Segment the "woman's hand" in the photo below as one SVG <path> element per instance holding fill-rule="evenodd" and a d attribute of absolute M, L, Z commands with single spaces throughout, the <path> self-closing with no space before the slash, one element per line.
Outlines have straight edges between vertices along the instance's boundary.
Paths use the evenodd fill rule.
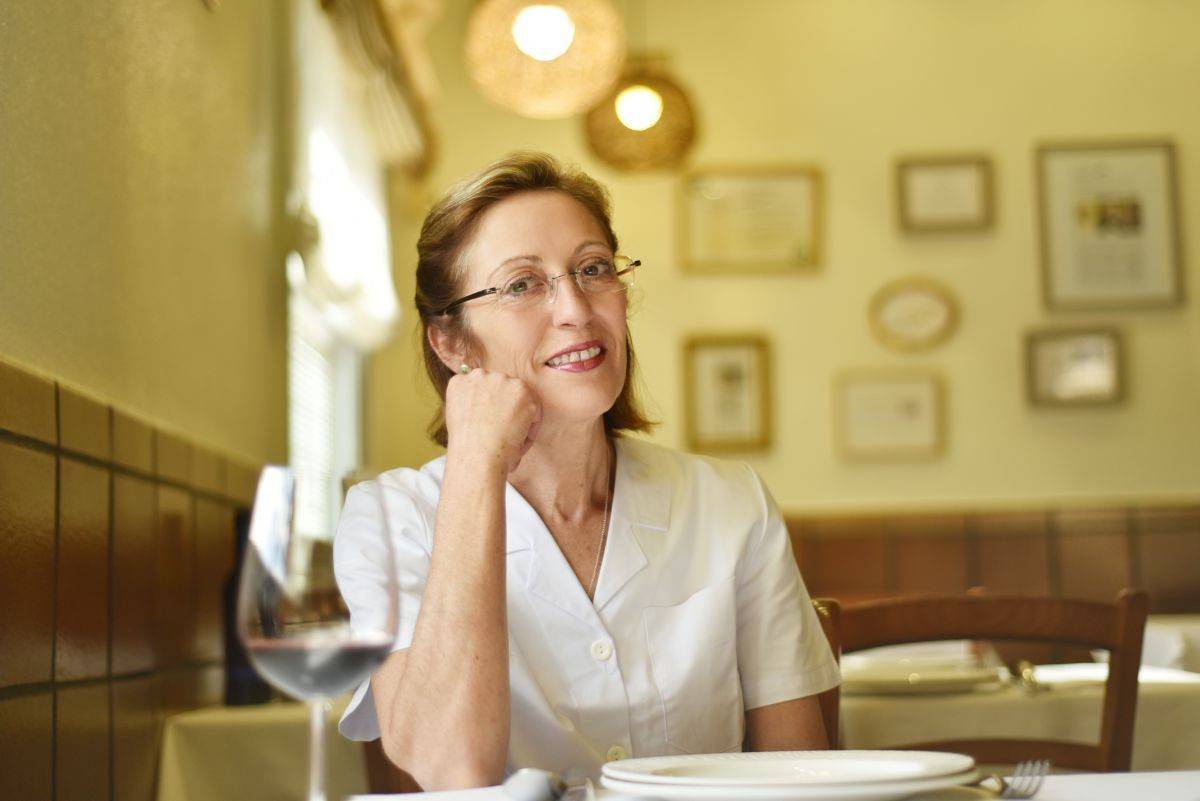
<path fill-rule="evenodd" d="M 466 374 L 458 374 L 451 378 L 446 389 L 445 418 L 448 435 L 448 454 L 456 454 L 466 458 L 482 457 L 502 467 L 506 477 L 514 471 L 536 438 L 541 419 L 541 405 L 536 396 L 522 380 L 478 367 Z"/>

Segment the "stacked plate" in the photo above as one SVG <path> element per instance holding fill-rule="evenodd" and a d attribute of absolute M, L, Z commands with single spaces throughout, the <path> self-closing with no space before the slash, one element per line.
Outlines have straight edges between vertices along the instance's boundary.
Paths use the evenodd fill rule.
<path fill-rule="evenodd" d="M 629 759 L 608 763 L 602 769 L 601 783 L 604 788 L 625 794 L 664 799 L 693 799 L 697 801 L 812 801 L 822 799 L 845 801 L 892 801 L 921 793 L 973 782 L 978 776 L 973 758 L 960 754 L 912 751 L 847 751 L 808 751 L 688 755 Z"/>

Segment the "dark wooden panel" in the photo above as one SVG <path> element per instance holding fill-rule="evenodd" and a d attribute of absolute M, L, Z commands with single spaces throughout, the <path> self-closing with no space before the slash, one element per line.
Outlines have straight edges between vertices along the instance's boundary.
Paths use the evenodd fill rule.
<path fill-rule="evenodd" d="M 233 509 L 229 504 L 198 497 L 195 505 L 196 517 L 196 625 L 193 651 L 198 659 L 222 659 L 224 650 L 222 594 L 225 582 L 233 566 L 234 556 L 234 524 Z"/>
<path fill-rule="evenodd" d="M 193 658 L 192 649 L 195 626 L 195 579 L 193 498 L 189 492 L 160 484 L 157 488 L 157 501 L 154 568 L 153 621 L 155 664 L 160 667 L 178 664 Z"/>
<path fill-rule="evenodd" d="M 55 497 L 55 460 L 52 456 L 7 443 L 0 443 L 0 609 L 4 610 L 0 624 L 0 687 L 18 684 L 49 681 L 52 675 L 54 583 Z"/>
<path fill-rule="evenodd" d="M 226 461 L 224 457 L 214 452 L 204 448 L 196 447 L 193 453 L 193 482 L 196 489 L 223 496 L 226 488 Z"/>
<path fill-rule="evenodd" d="M 109 797 L 109 688 L 107 684 L 60 687 L 57 691 L 55 746 L 56 755 L 55 772 L 55 801 L 106 801 Z"/>
<path fill-rule="evenodd" d="M 193 478 L 193 445 L 186 440 L 169 432 L 155 431 L 154 439 L 155 443 L 156 471 L 159 477 L 191 486 Z"/>
<path fill-rule="evenodd" d="M 150 670 L 154 665 L 152 645 L 153 639 L 152 619 L 155 553 L 155 486 L 148 481 L 117 474 L 113 478 L 112 615 L 112 669 L 115 675 Z"/>
<path fill-rule="evenodd" d="M 804 576 L 811 594 L 846 599 L 878 596 L 887 592 L 886 567 L 885 561 L 886 551 L 882 521 L 877 518 L 839 518 L 835 519 L 806 521 L 803 528 Z"/>
<path fill-rule="evenodd" d="M 113 801 L 153 801 L 158 732 L 154 677 L 147 676 L 138 678 L 115 680 L 111 683 L 113 730 L 112 749 Z"/>
<path fill-rule="evenodd" d="M 153 429 L 145 422 L 114 408 L 112 414 L 112 437 L 113 461 L 117 464 L 146 473 L 152 473 L 154 469 Z"/>
<path fill-rule="evenodd" d="M 1121 589 L 1132 585 L 1127 513 L 1122 509 L 1106 509 L 1060 512 L 1055 515 L 1060 594 L 1064 597 L 1106 601 L 1111 601 Z"/>
<path fill-rule="evenodd" d="M 60 443 L 62 448 L 108 462 L 112 458 L 110 412 L 108 406 L 77 391 L 60 384 L 58 388 L 59 407 Z"/>
<path fill-rule="evenodd" d="M 253 501 L 258 479 L 259 471 L 255 467 L 229 459 L 226 465 L 226 495 L 240 505 L 249 506 Z"/>
<path fill-rule="evenodd" d="M 66 680 L 106 676 L 108 668 L 109 508 L 109 471 L 64 458 L 60 461 L 60 529 L 57 590 L 58 604 L 55 668 L 56 680 Z"/>
<path fill-rule="evenodd" d="M 889 588 L 900 594 L 929 592 L 946 593 L 961 593 L 967 589 L 965 525 L 963 515 L 905 516 L 889 522 L 886 527 L 892 566 Z"/>
<path fill-rule="evenodd" d="M 57 432 L 55 402 L 55 383 L 46 378 L 34 374 L 0 360 L 0 428 L 53 445 L 57 443 Z"/>
<path fill-rule="evenodd" d="M 53 698 L 49 692 L 32 696 L 21 696 L 0 700 L 0 799 L 18 801 L 51 801 L 53 780 Z"/>
<path fill-rule="evenodd" d="M 1047 535 L 1047 516 L 1043 513 L 998 513 L 977 516 L 971 519 L 970 524 L 972 553 L 970 583 L 985 588 L 988 592 L 1033 595 L 1051 595 L 1049 542 Z"/>
<path fill-rule="evenodd" d="M 1149 593 L 1152 612 L 1186 612 L 1200 610 L 1200 507 L 1180 507 L 1171 509 L 1142 510 L 1138 519 L 1139 535 L 1136 540 L 1143 584 Z"/>

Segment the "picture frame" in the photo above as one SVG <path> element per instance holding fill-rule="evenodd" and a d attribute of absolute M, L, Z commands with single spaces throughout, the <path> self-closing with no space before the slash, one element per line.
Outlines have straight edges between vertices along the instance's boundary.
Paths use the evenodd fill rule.
<path fill-rule="evenodd" d="M 1025 337 L 1026 394 L 1030 405 L 1048 407 L 1102 406 L 1119 404 L 1125 397 L 1124 345 L 1120 331 L 1111 327 L 1091 327 L 1087 328 L 1052 328 L 1027 331 Z"/>
<path fill-rule="evenodd" d="M 958 302 L 949 287 L 933 279 L 921 276 L 909 276 L 889 282 L 876 291 L 868 304 L 868 322 L 873 335 L 879 343 L 892 350 L 902 352 L 917 352 L 929 350 L 946 341 L 955 331 L 959 319 Z"/>
<path fill-rule="evenodd" d="M 682 177 L 678 198 L 677 235 L 680 260 L 685 272 L 714 273 L 812 272 L 820 266 L 822 254 L 824 180 L 821 171 L 815 167 L 796 164 L 758 167 L 714 167 L 690 171 Z"/>
<path fill-rule="evenodd" d="M 1183 301 L 1183 258 L 1178 215 L 1178 195 L 1174 145 L 1163 139 L 1054 143 L 1038 146 L 1036 153 L 1043 305 L 1054 310 L 1174 307 Z"/>
<path fill-rule="evenodd" d="M 686 441 L 690 450 L 703 452 L 754 451 L 768 448 L 772 439 L 772 404 L 771 349 L 767 338 L 757 334 L 702 334 L 689 337 L 684 344 L 684 389 Z"/>
<path fill-rule="evenodd" d="M 994 221 L 994 178 L 991 158 L 978 154 L 945 154 L 903 157 L 896 160 L 895 171 L 896 208 L 900 228 L 906 232 L 917 234 L 980 231 L 991 228 Z"/>
<path fill-rule="evenodd" d="M 837 450 L 844 461 L 857 462 L 933 460 L 942 453 L 945 441 L 944 404 L 944 385 L 938 373 L 922 369 L 859 369 L 840 372 L 834 379 L 834 428 Z"/>

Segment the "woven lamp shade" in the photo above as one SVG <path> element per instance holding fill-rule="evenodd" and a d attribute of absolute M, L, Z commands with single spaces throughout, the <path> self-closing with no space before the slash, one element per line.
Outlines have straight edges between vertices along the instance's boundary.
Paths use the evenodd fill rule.
<path fill-rule="evenodd" d="M 594 153 L 608 164 L 625 170 L 636 170 L 674 167 L 681 163 L 695 141 L 696 127 L 693 107 L 684 89 L 670 77 L 665 69 L 651 62 L 645 62 L 634 66 L 623 76 L 603 100 L 588 112 L 584 121 L 587 142 Z M 641 131 L 632 130 L 621 122 L 616 113 L 616 99 L 623 90 L 634 85 L 645 86 L 657 92 L 662 100 L 662 115 L 652 127 Z"/>
<path fill-rule="evenodd" d="M 625 35 L 621 18 L 608 0 L 542 0 L 541 4 L 529 0 L 481 0 L 470 15 L 466 34 L 465 57 L 467 71 L 488 100 L 528 117 L 549 119 L 566 117 L 581 113 L 596 104 L 609 90 L 621 74 L 625 53 Z M 574 38 L 565 53 L 550 61 L 538 61 L 517 48 L 512 29 L 518 15 L 525 7 L 538 4 L 557 6 L 567 13 L 575 27 Z"/>

